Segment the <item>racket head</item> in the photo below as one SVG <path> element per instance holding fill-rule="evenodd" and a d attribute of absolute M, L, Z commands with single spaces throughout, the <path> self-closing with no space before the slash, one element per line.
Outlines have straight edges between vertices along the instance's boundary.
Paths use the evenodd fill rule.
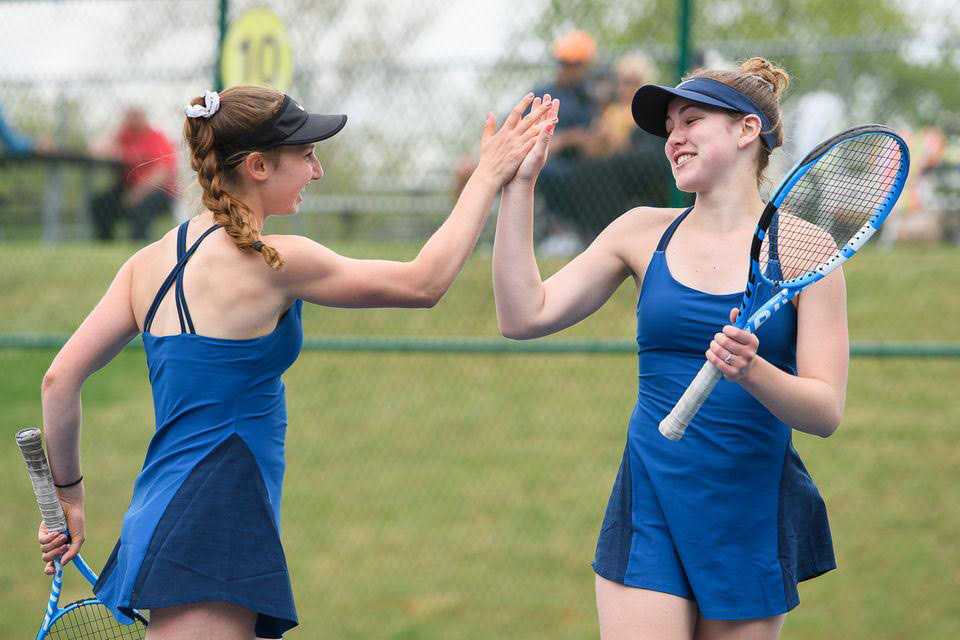
<path fill-rule="evenodd" d="M 107 607 L 96 597 L 83 598 L 60 608 L 59 602 L 62 586 L 64 569 L 59 559 L 54 559 L 55 571 L 45 617 L 37 636 L 38 640 L 45 638 L 56 640 L 97 640 L 144 639 L 148 621 L 141 613 L 133 611 L 130 624 L 121 624 Z M 49 531 L 60 531 L 69 534 L 42 442 L 42 435 L 39 428 L 31 427 L 16 431 L 16 441 L 22 453 L 44 523 Z M 78 553 L 71 563 L 92 587 L 98 578 Z"/>
<path fill-rule="evenodd" d="M 117 622 L 110 610 L 96 598 L 85 598 L 71 603 L 62 608 L 52 617 L 49 625 L 37 635 L 37 639 L 64 640 L 142 640 L 145 636 L 147 621 L 141 614 L 135 612 L 132 624 L 122 625 Z"/>
<path fill-rule="evenodd" d="M 59 560 L 54 560 L 55 571 L 45 617 L 37 636 L 38 640 L 42 638 L 50 638 L 54 640 L 87 640 L 144 639 L 149 620 L 138 611 L 133 611 L 131 616 L 123 615 L 118 618 L 96 596 L 79 599 L 61 607 L 59 603 L 63 584 L 64 567 Z M 96 575 L 86 564 L 79 554 L 74 559 L 73 565 L 92 587 L 96 581 Z"/>
<path fill-rule="evenodd" d="M 761 217 L 751 250 L 751 274 L 776 287 L 799 290 L 820 279 L 852 256 L 880 227 L 891 212 L 904 187 L 909 170 L 909 150 L 901 137 L 884 125 L 872 124 L 849 129 L 821 143 L 796 164 L 781 183 Z"/>

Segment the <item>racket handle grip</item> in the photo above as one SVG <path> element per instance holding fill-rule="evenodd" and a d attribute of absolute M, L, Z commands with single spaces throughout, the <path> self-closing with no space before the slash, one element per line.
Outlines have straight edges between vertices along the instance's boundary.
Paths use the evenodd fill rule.
<path fill-rule="evenodd" d="M 54 485 L 51 471 L 43 448 L 40 429 L 36 428 L 20 429 L 16 434 L 16 439 L 26 464 L 28 472 L 42 517 L 48 531 L 67 531 L 67 523 Z"/>
<path fill-rule="evenodd" d="M 707 360 L 672 410 L 659 424 L 659 431 L 664 437 L 675 441 L 681 439 L 689 423 L 697 413 L 704 402 L 722 377 L 722 372 Z"/>

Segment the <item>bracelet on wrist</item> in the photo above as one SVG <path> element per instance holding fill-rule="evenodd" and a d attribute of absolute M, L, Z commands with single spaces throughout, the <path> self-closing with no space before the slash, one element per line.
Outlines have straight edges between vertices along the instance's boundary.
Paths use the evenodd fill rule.
<path fill-rule="evenodd" d="M 67 488 L 72 487 L 78 484 L 83 481 L 83 474 L 78 479 L 70 483 L 62 484 L 58 484 L 54 481 L 54 486 L 58 488 Z"/>

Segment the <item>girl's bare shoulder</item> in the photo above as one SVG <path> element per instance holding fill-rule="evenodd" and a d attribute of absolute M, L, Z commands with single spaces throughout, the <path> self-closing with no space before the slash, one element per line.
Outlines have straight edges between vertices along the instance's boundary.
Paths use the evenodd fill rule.
<path fill-rule="evenodd" d="M 177 228 L 175 227 L 167 232 L 160 238 L 137 250 L 128 260 L 134 271 L 142 273 L 148 270 L 152 270 L 167 263 L 174 264 L 176 260 L 176 246 Z"/>
<path fill-rule="evenodd" d="M 676 219 L 685 209 L 681 208 L 670 208 L 636 207 L 625 212 L 611 223 L 602 234 L 608 236 L 617 244 L 625 243 L 629 246 L 634 247 L 651 243 L 656 243 L 668 225 Z"/>

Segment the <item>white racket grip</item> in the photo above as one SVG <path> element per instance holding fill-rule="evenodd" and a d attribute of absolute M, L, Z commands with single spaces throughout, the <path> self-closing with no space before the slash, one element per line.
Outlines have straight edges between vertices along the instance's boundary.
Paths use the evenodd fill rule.
<path fill-rule="evenodd" d="M 682 438 L 688 425 L 723 375 L 720 370 L 707 360 L 672 410 L 659 424 L 659 432 L 667 438 L 675 441 Z"/>
<path fill-rule="evenodd" d="M 19 430 L 16 434 L 16 440 L 26 463 L 28 474 L 31 480 L 43 521 L 49 531 L 67 531 L 67 526 L 64 514 L 54 485 L 52 476 L 42 443 L 40 428 L 27 428 Z"/>

